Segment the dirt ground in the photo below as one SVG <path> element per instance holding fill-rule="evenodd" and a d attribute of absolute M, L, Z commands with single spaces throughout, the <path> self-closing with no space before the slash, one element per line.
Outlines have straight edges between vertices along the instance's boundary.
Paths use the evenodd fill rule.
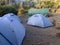
<path fill-rule="evenodd" d="M 56 27 L 55 26 L 46 28 L 42 28 L 30 26 L 25 23 L 28 21 L 26 21 L 28 18 L 28 16 L 23 16 L 21 17 L 20 17 L 23 22 L 23 24 L 26 29 L 26 35 L 23 42 L 23 45 L 60 45 L 60 29 L 56 29 Z M 54 17 L 60 17 L 59 15 L 54 15 Z M 51 20 L 52 20 L 52 17 L 48 18 Z M 59 18 L 59 20 L 60 20 L 60 19 Z"/>

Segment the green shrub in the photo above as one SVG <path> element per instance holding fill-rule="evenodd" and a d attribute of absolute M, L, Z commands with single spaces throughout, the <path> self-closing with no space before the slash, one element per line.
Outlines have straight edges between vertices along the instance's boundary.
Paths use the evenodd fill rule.
<path fill-rule="evenodd" d="M 21 14 L 24 14 L 26 12 L 24 11 L 26 10 L 22 9 L 20 10 Z"/>
<path fill-rule="evenodd" d="M 3 5 L 5 6 L 0 6 L 0 16 L 3 16 L 4 14 L 11 13 L 17 14 L 17 9 L 15 7 L 7 5 Z"/>
<path fill-rule="evenodd" d="M 20 9 L 20 13 L 23 14 L 28 13 L 28 10 L 22 9 Z"/>
<path fill-rule="evenodd" d="M 0 16 L 4 16 L 3 15 L 4 10 L 2 9 L 4 9 L 3 6 L 0 5 Z"/>
<path fill-rule="evenodd" d="M 4 6 L 3 6 L 5 13 L 15 13 L 16 14 L 17 13 L 17 9 L 15 7 L 6 5 Z"/>

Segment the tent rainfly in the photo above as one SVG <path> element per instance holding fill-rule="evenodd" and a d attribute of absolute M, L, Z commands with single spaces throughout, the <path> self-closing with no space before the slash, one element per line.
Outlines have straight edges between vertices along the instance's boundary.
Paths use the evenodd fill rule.
<path fill-rule="evenodd" d="M 14 18 L 14 19 L 19 21 L 22 22 L 18 16 L 12 13 L 7 13 L 9 14 L 6 14 L 2 17 L 8 18 L 10 21 L 10 18 Z"/>
<path fill-rule="evenodd" d="M 49 27 L 54 25 L 44 16 L 40 14 L 36 14 L 32 16 L 28 19 L 28 20 L 27 24 L 30 25 L 42 27 Z"/>
<path fill-rule="evenodd" d="M 10 20 L 7 18 L 3 17 L 1 18 L 0 19 L 0 45 L 21 45 L 22 42 L 24 37 L 25 37 L 25 28 L 24 27 L 19 21 L 14 19 L 15 18 L 11 18 Z"/>

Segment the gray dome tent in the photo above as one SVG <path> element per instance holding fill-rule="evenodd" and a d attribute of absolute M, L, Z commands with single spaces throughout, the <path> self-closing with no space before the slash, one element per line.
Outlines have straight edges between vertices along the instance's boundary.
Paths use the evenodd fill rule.
<path fill-rule="evenodd" d="M 12 13 L 7 13 L 9 14 L 6 14 L 2 17 L 8 18 L 10 21 L 10 18 L 14 18 L 14 19 L 19 21 L 22 22 L 20 18 L 16 15 Z"/>
<path fill-rule="evenodd" d="M 25 29 L 23 25 L 17 20 L 16 20 L 13 18 L 10 19 L 10 20 L 7 18 L 2 17 L 1 19 L 0 17 L 0 45 L 21 45 L 22 42 L 25 35 Z"/>
<path fill-rule="evenodd" d="M 46 17 L 41 14 L 34 14 L 36 15 L 31 16 L 28 20 L 27 24 L 29 25 L 36 26 L 40 27 L 45 28 L 53 26 L 52 22 L 47 19 Z"/>

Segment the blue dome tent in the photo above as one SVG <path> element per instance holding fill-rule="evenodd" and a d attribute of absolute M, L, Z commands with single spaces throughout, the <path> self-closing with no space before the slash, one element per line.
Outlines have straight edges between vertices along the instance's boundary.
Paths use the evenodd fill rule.
<path fill-rule="evenodd" d="M 17 20 L 16 20 L 13 18 L 10 19 L 10 20 L 7 18 L 2 17 L 1 19 L 0 17 L 0 45 L 21 45 L 22 42 L 25 35 L 25 29 L 23 25 Z"/>
<path fill-rule="evenodd" d="M 14 19 L 19 21 L 22 22 L 20 18 L 14 14 L 13 13 L 9 13 L 7 14 L 6 14 L 2 17 L 8 18 L 10 21 L 10 18 L 14 18 Z"/>

